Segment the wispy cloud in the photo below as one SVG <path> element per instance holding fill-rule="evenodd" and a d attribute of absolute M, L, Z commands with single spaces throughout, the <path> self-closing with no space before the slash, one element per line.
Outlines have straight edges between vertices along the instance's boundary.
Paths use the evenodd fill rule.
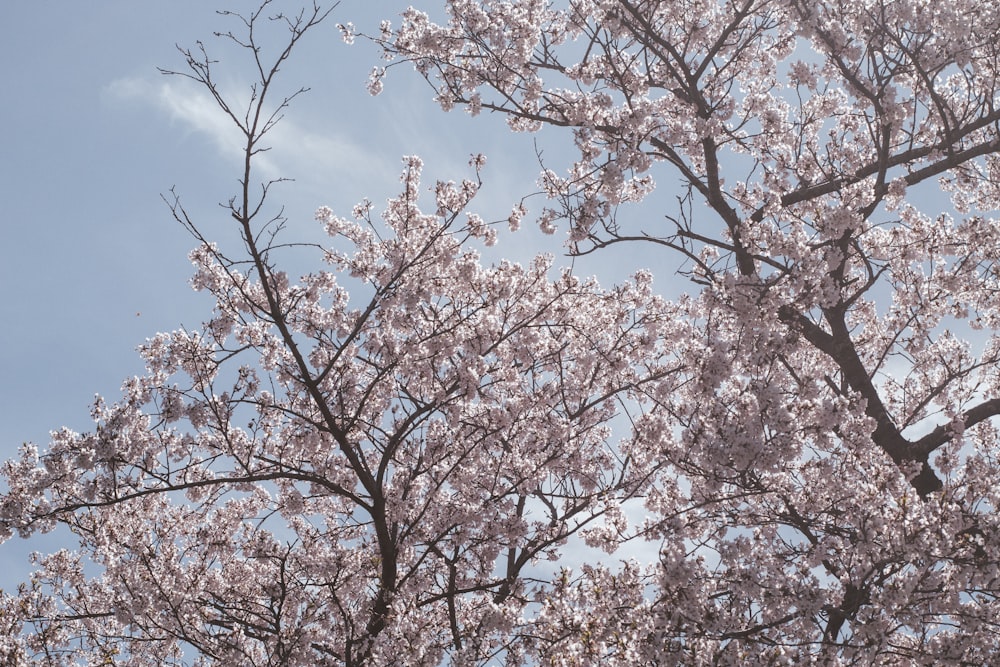
<path fill-rule="evenodd" d="M 338 133 L 320 133 L 311 131 L 285 118 L 274 129 L 269 137 L 274 148 L 274 159 L 281 162 L 286 171 L 285 175 L 290 175 L 312 186 L 323 187 L 333 181 L 342 182 L 347 181 L 357 188 L 362 189 L 374 179 L 385 179 L 388 174 L 394 174 L 400 170 L 398 156 L 389 157 L 370 146 Z"/>
<path fill-rule="evenodd" d="M 258 154 L 255 164 L 262 179 L 293 178 L 311 190 L 326 191 L 332 183 L 359 191 L 375 177 L 382 178 L 398 169 L 397 163 L 347 136 L 333 132 L 315 132 L 285 117 L 266 135 L 264 144 L 272 149 Z M 233 120 L 221 110 L 211 95 L 186 81 L 171 79 L 155 82 L 144 78 L 130 77 L 115 80 L 105 88 L 105 95 L 117 102 L 143 103 L 151 105 L 188 130 L 206 136 L 223 159 L 242 160 L 245 138 Z M 245 108 L 245 103 L 233 102 L 233 109 L 238 114 Z"/>
<path fill-rule="evenodd" d="M 238 129 L 231 119 L 224 114 L 208 94 L 182 83 L 168 80 L 155 83 L 143 78 L 132 77 L 115 80 L 106 87 L 105 94 L 114 100 L 149 104 L 168 114 L 171 120 L 180 123 L 189 130 L 206 135 L 225 158 L 241 155 L 241 137 Z"/>

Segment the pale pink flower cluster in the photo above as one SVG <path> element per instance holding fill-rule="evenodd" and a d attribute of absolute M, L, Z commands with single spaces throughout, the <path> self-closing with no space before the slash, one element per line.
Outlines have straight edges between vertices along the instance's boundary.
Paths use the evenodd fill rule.
<path fill-rule="evenodd" d="M 475 181 L 440 182 L 433 188 L 435 213 L 422 212 L 421 160 L 409 157 L 402 177 L 403 193 L 389 202 L 379 224 L 369 219 L 370 204 L 359 205 L 352 221 L 321 207 L 315 216 L 332 237 L 326 255 L 370 287 L 370 299 L 353 305 L 334 273 L 316 272 L 295 281 L 276 271 L 261 275 L 229 265 L 214 245 L 193 251 L 197 287 L 216 297 L 216 314 L 203 329 L 156 335 L 141 348 L 149 375 L 126 383 L 120 403 L 95 406 L 93 433 L 59 432 L 43 455 L 30 446 L 3 468 L 11 488 L 0 506 L 0 528 L 26 535 L 70 519 L 101 574 L 89 577 L 78 556 L 62 552 L 41 562 L 30 586 L 6 601 L 22 620 L 24 655 L 73 655 L 74 637 L 87 637 L 85 656 L 115 650 L 143 664 L 171 659 L 190 647 L 224 661 L 272 659 L 303 665 L 354 651 L 369 658 L 437 665 L 448 651 L 478 661 L 507 645 L 547 587 L 528 576 L 538 559 L 557 558 L 571 536 L 586 529 L 587 542 L 612 553 L 629 531 L 618 503 L 636 495 L 658 465 L 657 455 L 622 459 L 608 425 L 622 410 L 638 410 L 654 387 L 675 384 L 683 367 L 670 346 L 687 326 L 652 293 L 649 273 L 610 291 L 566 273 L 550 278 L 551 258 L 540 257 L 527 267 L 507 262 L 485 268 L 464 243 L 496 236 L 468 206 L 478 191 Z M 449 617 L 461 628 L 461 646 L 455 645 Z"/>
<path fill-rule="evenodd" d="M 405 157 L 400 192 L 379 213 L 365 200 L 346 218 L 322 207 L 315 216 L 330 237 L 319 254 L 329 268 L 296 279 L 278 269 L 282 246 L 255 246 L 262 233 L 239 215 L 247 256 L 235 260 L 205 239 L 192 254 L 195 287 L 215 297 L 215 312 L 200 330 L 158 334 L 141 348 L 148 372 L 124 383 L 122 401 L 95 403 L 93 432 L 56 431 L 44 452 L 29 444 L 3 468 L 8 490 L 0 501 L 0 538 L 70 526 L 81 546 L 40 559 L 32 580 L 0 600 L 0 656 L 15 664 L 199 663 L 313 665 L 716 665 L 986 665 L 1000 663 L 1000 455 L 1000 220 L 999 8 L 986 0 L 817 1 L 447 0 L 443 25 L 413 7 L 378 37 L 389 61 L 408 60 L 432 85 L 441 108 L 505 113 L 513 131 L 567 130 L 579 154 L 570 166 L 542 171 L 539 226 L 549 234 L 567 226 L 572 251 L 586 252 L 623 242 L 647 241 L 692 280 L 690 293 L 661 298 L 649 271 L 613 288 L 554 267 L 551 256 L 484 266 L 475 247 L 497 240 L 496 226 L 472 210 L 485 159 L 472 157 L 473 178 L 425 184 L 419 157 Z M 667 197 L 652 196 L 655 176 L 682 186 Z M 515 230 L 528 215 L 522 199 L 504 222 Z M 369 90 L 381 91 L 385 68 L 374 69 Z"/>
<path fill-rule="evenodd" d="M 676 438 L 684 455 L 665 453 L 676 480 L 664 474 L 647 488 L 647 531 L 662 538 L 659 563 L 644 576 L 660 578 L 647 596 L 620 589 L 612 600 L 601 596 L 614 587 L 597 569 L 573 580 L 543 607 L 551 644 L 534 658 L 559 664 L 940 664 L 988 664 L 998 660 L 1000 644 L 983 629 L 1000 620 L 996 522 L 997 419 L 1000 415 L 1000 323 L 998 106 L 1000 11 L 993 2 L 764 2 L 577 0 L 555 5 L 501 0 L 453 0 L 441 25 L 414 11 L 381 43 L 390 56 L 410 61 L 435 87 L 443 106 L 504 113 L 514 130 L 572 131 L 579 158 L 563 172 L 548 163 L 538 183 L 550 200 L 536 220 L 546 234 L 567 226 L 572 250 L 587 252 L 626 240 L 655 242 L 670 265 L 681 258 L 700 292 L 674 303 L 698 332 L 673 344 L 688 380 L 639 419 L 621 451 L 646 461 L 645 442 Z M 652 208 L 653 176 L 675 176 L 682 188 L 677 207 L 634 215 L 626 205 L 639 201 Z M 608 536 L 619 530 L 613 512 L 587 536 Z M 608 640 L 644 628 L 627 649 Z"/>

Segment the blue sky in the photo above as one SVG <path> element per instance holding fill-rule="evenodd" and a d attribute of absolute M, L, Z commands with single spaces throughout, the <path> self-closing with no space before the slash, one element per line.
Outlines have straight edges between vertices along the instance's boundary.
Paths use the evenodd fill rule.
<path fill-rule="evenodd" d="M 257 3 L 241 1 L 223 5 L 203 0 L 151 3 L 117 0 L 94 2 L 8 2 L 0 29 L 0 52 L 8 64 L 0 121 L 5 129 L 0 152 L 3 232 L 0 291 L 5 313 L 0 333 L 0 454 L 7 459 L 27 440 L 45 446 L 50 431 L 63 426 L 82 431 L 92 428 L 87 413 L 96 393 L 114 401 L 123 378 L 143 372 L 134 348 L 158 331 L 197 327 L 210 314 L 210 301 L 189 289 L 191 237 L 172 219 L 160 196 L 174 187 L 196 221 L 210 238 L 231 232 L 231 218 L 217 205 L 235 193 L 240 158 L 229 127 L 196 86 L 178 77 L 163 77 L 156 68 L 183 68 L 184 62 L 174 45 L 191 46 L 201 38 L 219 63 L 215 74 L 230 91 L 243 91 L 247 84 L 243 55 L 210 38 L 213 31 L 230 28 L 215 9 L 248 10 Z M 312 211 L 324 204 L 345 215 L 364 196 L 378 204 L 397 191 L 401 155 L 418 154 L 425 159 L 425 180 L 465 178 L 469 154 L 481 152 L 490 157 L 478 209 L 487 219 L 506 217 L 512 203 L 531 190 L 538 170 L 533 136 L 510 134 L 501 118 L 441 113 L 428 86 L 414 73 L 401 67 L 391 72 L 383 95 L 370 98 L 363 84 L 380 53 L 370 43 L 343 44 L 335 23 L 352 21 L 359 30 L 375 34 L 380 18 L 395 19 L 408 2 L 344 0 L 331 18 L 301 43 L 280 79 L 288 92 L 307 85 L 312 91 L 297 99 L 276 132 L 266 166 L 271 174 L 296 179 L 275 193 L 290 217 L 289 234 L 315 232 Z M 0 588 L 7 588 L 27 571 L 24 553 L 58 545 L 57 537 L 0 545 Z M 559 240 L 526 231 L 500 239 L 499 251 L 522 259 L 536 249 L 559 253 Z M 600 261 L 620 275 L 640 267 L 617 263 L 610 254 Z M 541 144 L 549 157 L 560 153 L 554 138 Z M 437 13 L 443 2 L 421 3 Z M 296 3 L 279 0 L 276 6 L 294 9 Z"/>
<path fill-rule="evenodd" d="M 197 326 L 208 313 L 209 302 L 186 286 L 191 271 L 186 256 L 194 241 L 172 219 L 160 196 L 174 187 L 208 235 L 232 222 L 216 204 L 233 195 L 239 166 L 238 147 L 225 120 L 190 81 L 160 75 L 155 68 L 184 66 L 174 44 L 189 45 L 228 24 L 214 13 L 209 2 L 186 2 L 16 3 L 8 10 L 0 43 L 10 67 L 5 84 L 3 166 L 4 233 L 1 290 L 7 313 L 0 334 L 0 364 L 4 376 L 0 438 L 5 456 L 26 440 L 45 442 L 48 431 L 64 423 L 78 429 L 87 426 L 87 407 L 96 391 L 113 395 L 125 376 L 141 371 L 133 348 L 156 331 Z M 267 155 L 269 172 L 296 179 L 276 193 L 291 217 L 290 233 L 313 231 L 312 212 L 323 203 L 344 214 L 365 195 L 377 203 L 396 191 L 401 155 L 415 153 L 425 158 L 428 179 L 466 177 L 469 153 L 492 152 L 484 201 L 506 209 L 524 187 L 510 181 L 533 182 L 535 167 L 513 177 L 501 170 L 516 143 L 530 159 L 531 137 L 510 137 L 499 118 L 477 123 L 457 113 L 445 115 L 432 103 L 430 89 L 410 71 L 396 70 L 383 97 L 370 98 L 363 85 L 378 52 L 371 44 L 343 45 L 335 24 L 339 19 L 375 29 L 380 15 L 395 15 L 405 3 L 347 1 L 301 47 L 283 74 L 287 91 L 303 85 L 313 89 L 297 100 L 274 135 L 275 149 Z M 208 40 L 209 51 L 220 59 L 219 76 L 231 90 L 243 90 L 240 55 Z"/>

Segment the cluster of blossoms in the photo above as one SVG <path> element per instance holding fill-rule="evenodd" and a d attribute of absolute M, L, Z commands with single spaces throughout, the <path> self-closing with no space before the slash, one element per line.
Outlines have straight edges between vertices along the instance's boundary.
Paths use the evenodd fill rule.
<path fill-rule="evenodd" d="M 660 561 L 638 579 L 649 587 L 637 616 L 600 614 L 616 586 L 623 610 L 636 591 L 599 568 L 581 575 L 574 594 L 602 599 L 561 630 L 577 641 L 566 664 L 612 661 L 641 646 L 638 662 L 801 664 L 822 655 L 827 663 L 974 664 L 996 661 L 997 641 L 982 631 L 999 619 L 994 479 L 1000 394 L 998 318 L 997 156 L 1000 140 L 1000 14 L 994 3 L 970 0 L 941 7 L 918 0 L 879 2 L 571 0 L 567 3 L 449 0 L 447 20 L 437 25 L 417 9 L 409 10 L 396 30 L 379 38 L 388 58 L 410 61 L 435 89 L 442 107 L 504 113 L 515 131 L 568 127 L 579 153 L 563 174 L 546 168 L 539 180 L 553 204 L 537 218 L 546 233 L 567 225 L 571 249 L 586 253 L 616 242 L 648 241 L 686 260 L 698 293 L 678 301 L 698 335 L 673 348 L 685 363 L 685 383 L 635 424 L 639 442 L 681 441 L 681 450 L 658 449 L 666 474 L 647 489 L 646 535 L 661 538 Z M 641 217 L 665 223 L 622 222 L 635 201 L 651 207 L 652 176 L 680 180 L 679 209 Z M 629 637 L 636 627 L 647 633 L 617 648 L 607 637 Z"/>
<path fill-rule="evenodd" d="M 389 60 L 408 61 L 434 86 L 442 108 L 503 113 L 515 131 L 568 127 L 580 155 L 563 174 L 546 169 L 539 180 L 551 203 L 537 217 L 544 231 L 567 228 L 571 251 L 590 252 L 612 243 L 645 241 L 684 261 L 693 290 L 670 301 L 656 294 L 648 271 L 613 289 L 554 268 L 550 257 L 484 266 L 474 248 L 497 242 L 496 226 L 471 211 L 485 157 L 473 157 L 474 179 L 422 186 L 420 159 L 406 158 L 401 191 L 376 219 L 368 201 L 346 218 L 321 208 L 326 269 L 295 279 L 277 269 L 281 245 L 257 246 L 267 235 L 244 208 L 233 208 L 248 256 L 236 260 L 206 240 L 192 253 L 196 288 L 213 294 L 216 312 L 201 330 L 160 334 L 142 348 L 149 372 L 125 383 L 121 402 L 95 404 L 93 433 L 57 432 L 44 453 L 29 445 L 3 468 L 9 490 L 0 501 L 0 538 L 70 525 L 81 547 L 42 559 L 31 582 L 0 602 L 0 652 L 9 662 L 171 664 L 193 649 L 205 663 L 312 665 L 994 664 L 1000 660 L 1000 484 L 1000 437 L 1000 221 L 990 216 L 1000 205 L 1000 8 L 987 0 L 809 1 L 448 0 L 445 24 L 412 7 L 377 37 Z M 653 203 L 654 175 L 680 180 L 679 207 L 636 224 L 617 210 Z M 529 213 L 518 203 L 505 224 L 516 230 Z M 376 68 L 368 86 L 377 94 L 386 70 Z"/>
<path fill-rule="evenodd" d="M 148 374 L 125 383 L 120 403 L 95 406 L 95 432 L 58 434 L 43 455 L 30 446 L 4 468 L 10 487 L 0 506 L 4 538 L 70 521 L 101 576 L 87 578 L 79 556 L 63 551 L 43 561 L 29 588 L 6 600 L 6 612 L 33 625 L 22 650 L 41 655 L 97 658 L 113 646 L 138 665 L 171 659 L 185 644 L 223 661 L 263 663 L 280 655 L 286 664 L 404 660 L 408 664 L 438 663 L 451 645 L 470 657 L 495 654 L 524 623 L 527 610 L 548 596 L 546 583 L 532 580 L 540 560 L 557 559 L 570 537 L 585 530 L 589 544 L 613 552 L 623 538 L 616 508 L 640 494 L 658 461 L 625 454 L 611 427 L 622 406 L 649 403 L 648 392 L 668 393 L 682 366 L 668 341 L 687 337 L 685 320 L 653 294 L 649 273 L 611 290 L 552 268 L 552 257 L 540 256 L 527 266 L 506 262 L 484 268 L 469 242 L 491 239 L 480 219 L 465 212 L 476 191 L 474 182 L 436 184 L 434 213 L 421 212 L 421 160 L 407 157 L 402 191 L 375 222 L 369 205 L 358 206 L 350 220 L 322 207 L 316 217 L 332 237 L 322 257 L 335 268 L 293 281 L 278 271 L 239 268 L 208 243 L 192 252 L 195 288 L 213 294 L 217 309 L 202 331 L 159 334 L 142 347 Z M 353 284 L 356 304 L 338 276 Z"/>

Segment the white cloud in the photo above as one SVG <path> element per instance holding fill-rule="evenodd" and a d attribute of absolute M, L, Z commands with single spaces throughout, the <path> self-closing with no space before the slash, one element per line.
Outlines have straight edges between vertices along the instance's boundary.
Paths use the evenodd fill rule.
<path fill-rule="evenodd" d="M 257 154 L 255 164 L 261 179 L 292 178 L 312 189 L 326 191 L 335 183 L 340 194 L 344 185 L 363 196 L 363 187 L 377 177 L 381 179 L 399 169 L 395 158 L 391 161 L 341 134 L 312 132 L 285 116 L 265 137 L 263 145 L 273 149 Z M 186 80 L 168 79 L 158 82 L 136 77 L 116 79 L 105 88 L 105 94 L 114 101 L 144 103 L 153 106 L 190 131 L 206 136 L 222 158 L 242 162 L 245 138 L 235 122 L 218 105 L 209 93 Z M 246 101 L 233 102 L 233 109 L 238 118 L 246 106 Z"/>
<path fill-rule="evenodd" d="M 154 83 L 142 78 L 131 77 L 115 80 L 105 88 L 106 94 L 116 100 L 149 104 L 168 114 L 172 121 L 179 122 L 189 130 L 207 135 L 224 158 L 242 155 L 240 133 L 234 122 L 223 113 L 208 94 L 182 82 L 169 80 Z"/>
<path fill-rule="evenodd" d="M 398 156 L 394 155 L 389 159 L 375 150 L 372 146 L 361 144 L 337 133 L 318 133 L 309 130 L 285 118 L 269 134 L 270 144 L 274 146 L 274 159 L 280 162 L 284 172 L 273 176 L 290 176 L 312 188 L 326 189 L 334 184 L 346 184 L 358 199 L 374 180 L 385 180 L 388 174 L 392 178 L 401 169 Z"/>

